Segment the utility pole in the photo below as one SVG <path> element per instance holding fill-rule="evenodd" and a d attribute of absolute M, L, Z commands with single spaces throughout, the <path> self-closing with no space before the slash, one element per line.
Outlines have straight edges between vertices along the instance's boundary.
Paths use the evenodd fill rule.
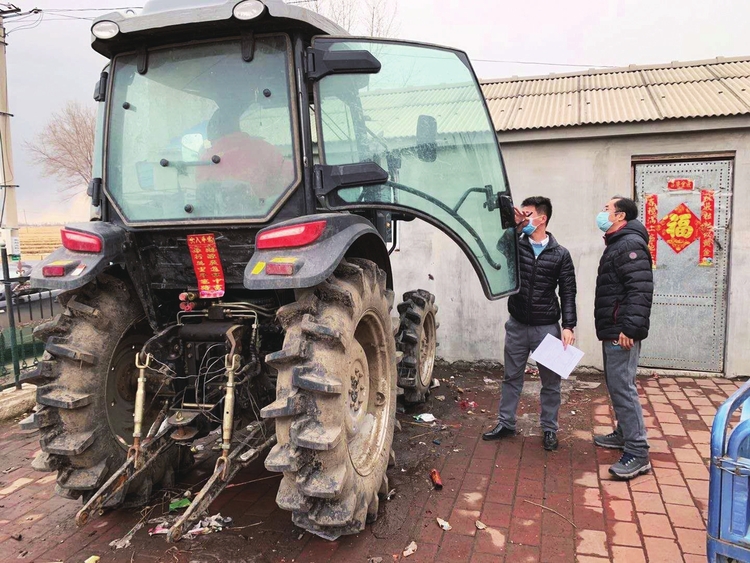
<path fill-rule="evenodd" d="M 2 189 L 2 202 L 0 206 L 0 237 L 9 249 L 9 258 L 13 261 L 20 261 L 20 243 L 18 229 L 18 218 L 16 196 L 16 186 L 13 168 L 10 119 L 12 115 L 8 112 L 8 98 L 6 52 L 6 31 L 4 27 L 4 17 L 13 14 L 19 14 L 20 8 L 8 3 L 4 8 L 0 9 L 0 160 L 0 189 Z"/>

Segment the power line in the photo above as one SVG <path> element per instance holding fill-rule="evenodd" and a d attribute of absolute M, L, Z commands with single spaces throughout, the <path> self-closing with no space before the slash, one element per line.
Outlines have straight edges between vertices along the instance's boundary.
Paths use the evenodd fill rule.
<path fill-rule="evenodd" d="M 616 66 L 610 65 L 590 65 L 578 64 L 558 63 L 531 61 L 501 60 L 471 58 L 472 62 L 485 62 L 509 64 L 535 65 L 544 66 L 572 67 L 583 68 L 617 68 Z"/>

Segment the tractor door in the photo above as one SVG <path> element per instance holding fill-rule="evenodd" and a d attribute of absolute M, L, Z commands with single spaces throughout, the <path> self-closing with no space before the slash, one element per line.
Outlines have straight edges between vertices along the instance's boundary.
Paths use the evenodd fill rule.
<path fill-rule="evenodd" d="M 315 193 L 324 208 L 339 210 L 378 209 L 390 211 L 393 217 L 416 216 L 438 227 L 460 245 L 474 266 L 488 299 L 498 299 L 518 289 L 517 255 L 511 196 L 495 131 L 482 92 L 467 56 L 459 51 L 428 45 L 385 40 L 318 37 L 307 52 L 307 76 L 315 85 L 315 113 L 320 164 L 315 167 Z"/>

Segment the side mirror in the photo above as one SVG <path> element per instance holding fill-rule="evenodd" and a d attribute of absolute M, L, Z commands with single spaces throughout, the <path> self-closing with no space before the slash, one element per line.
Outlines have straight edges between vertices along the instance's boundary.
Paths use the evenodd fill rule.
<path fill-rule="evenodd" d="M 186 162 L 195 161 L 199 159 L 200 154 L 203 150 L 204 146 L 204 139 L 202 134 L 198 133 L 191 133 L 183 136 L 181 141 L 182 155 L 182 160 Z"/>
<path fill-rule="evenodd" d="M 417 155 L 419 159 L 424 162 L 434 162 L 437 157 L 437 121 L 433 116 L 425 115 L 419 115 L 417 123 L 416 139 L 417 141 Z"/>
<path fill-rule="evenodd" d="M 100 102 L 104 102 L 106 99 L 106 94 L 108 78 L 108 72 L 104 71 L 100 74 L 100 78 L 97 82 L 95 86 L 94 93 L 93 97 L 95 101 Z"/>

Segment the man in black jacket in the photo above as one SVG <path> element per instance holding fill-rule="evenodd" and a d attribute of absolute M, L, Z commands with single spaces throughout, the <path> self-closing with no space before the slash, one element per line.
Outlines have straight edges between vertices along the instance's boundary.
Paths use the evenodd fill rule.
<path fill-rule="evenodd" d="M 505 326 L 504 377 L 498 422 L 495 428 L 483 434 L 483 440 L 494 440 L 516 435 L 516 413 L 529 354 L 536 349 L 548 333 L 561 338 L 565 346 L 574 343 L 574 329 L 576 325 L 576 285 L 574 265 L 569 253 L 547 230 L 552 211 L 551 201 L 545 197 L 530 197 L 523 201 L 520 214 L 517 211 L 520 278 L 520 292 L 508 299 L 510 317 Z M 561 378 L 543 365 L 538 365 L 542 386 L 540 395 L 543 447 L 550 452 L 558 448 L 557 436 Z M 562 308 L 556 294 L 558 287 Z M 559 322 L 562 314 L 562 335 Z"/>
<path fill-rule="evenodd" d="M 598 227 L 606 233 L 604 237 L 606 247 L 601 258 L 597 276 L 595 300 L 595 321 L 597 336 L 602 343 L 605 378 L 617 421 L 616 430 L 608 435 L 595 435 L 594 440 L 596 446 L 623 449 L 624 453 L 619 461 L 610 467 L 609 472 L 617 479 L 631 479 L 650 470 L 646 430 L 636 384 L 636 376 L 641 341 L 648 336 L 650 314 L 653 292 L 652 262 L 648 247 L 649 236 L 645 228 L 637 219 L 637 206 L 631 199 L 616 197 L 609 201 L 597 218 Z"/>

